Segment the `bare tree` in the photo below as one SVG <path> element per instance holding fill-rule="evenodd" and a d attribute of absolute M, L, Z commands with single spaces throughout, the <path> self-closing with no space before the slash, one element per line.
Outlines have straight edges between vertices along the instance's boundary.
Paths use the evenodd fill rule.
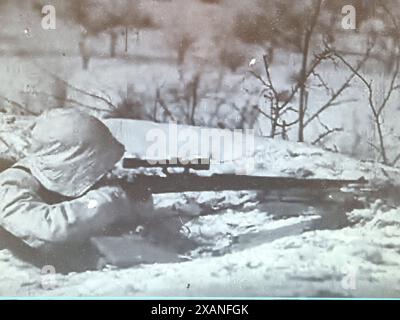
<path fill-rule="evenodd" d="M 188 31 L 184 29 L 175 30 L 171 31 L 167 34 L 166 41 L 167 39 L 167 44 L 171 50 L 175 51 L 177 64 L 180 66 L 184 63 L 188 53 L 191 48 L 196 41 L 196 37 Z"/>
<path fill-rule="evenodd" d="M 87 42 L 90 37 L 94 37 L 102 33 L 108 34 L 110 38 L 110 56 L 113 57 L 116 55 L 116 50 L 119 34 L 116 29 L 120 28 L 124 30 L 125 36 L 124 42 L 126 52 L 128 49 L 128 33 L 130 28 L 134 28 L 138 29 L 145 28 L 154 28 L 156 26 L 151 17 L 140 10 L 137 1 L 129 0 L 116 0 L 104 5 L 104 3 L 98 3 L 99 0 L 70 0 L 63 14 L 64 18 L 68 19 L 81 26 L 82 30 L 81 35 L 81 39 L 79 43 L 79 48 L 82 58 L 83 68 L 87 70 L 91 54 Z"/>
<path fill-rule="evenodd" d="M 313 37 L 317 29 L 321 32 L 327 32 L 331 30 L 320 20 L 321 9 L 323 4 L 323 0 L 311 0 L 304 6 L 297 8 L 291 8 L 291 3 L 283 1 L 277 5 L 276 13 L 287 26 L 288 31 L 281 30 L 277 31 L 278 35 L 268 33 L 265 38 L 261 37 L 260 40 L 264 41 L 267 37 L 272 45 L 278 45 L 285 46 L 287 50 L 293 50 L 300 54 L 300 67 L 298 73 L 294 76 L 295 84 L 291 90 L 283 90 L 283 92 L 278 92 L 271 78 L 270 68 L 268 59 L 272 60 L 272 53 L 263 56 L 266 75 L 266 80 L 253 72 L 252 73 L 262 84 L 264 88 L 264 96 L 270 104 L 270 110 L 269 115 L 262 110 L 259 111 L 271 121 L 271 137 L 278 135 L 287 137 L 287 132 L 292 126 L 296 125 L 298 129 L 297 140 L 303 143 L 306 124 L 307 105 L 309 97 L 309 90 L 307 86 L 307 82 L 312 75 L 320 80 L 321 84 L 325 85 L 325 83 L 316 71 L 317 67 L 324 61 L 330 58 L 330 53 L 324 50 L 318 54 L 314 54 L 314 58 L 310 59 L 312 56 L 311 50 L 313 45 Z M 287 113 L 296 113 L 296 119 L 292 121 L 283 118 Z M 266 16 L 268 13 L 266 2 L 262 7 Z M 297 108 L 293 107 L 296 99 Z M 276 130 L 280 128 L 280 133 Z M 294 29 L 299 32 L 293 32 Z"/>
<path fill-rule="evenodd" d="M 262 93 L 269 105 L 269 113 L 259 108 L 261 114 L 269 119 L 271 123 L 270 137 L 280 135 L 287 138 L 287 132 L 294 127 L 297 127 L 297 140 L 301 142 L 305 141 L 304 131 L 314 120 L 318 122 L 323 131 L 312 143 L 319 144 L 332 134 L 342 131 L 342 127 L 331 128 L 322 121 L 320 115 L 335 106 L 355 101 L 354 99 L 340 100 L 341 95 L 350 87 L 356 75 L 355 71 L 341 83 L 339 87 L 334 87 L 325 80 L 320 71 L 331 62 L 335 67 L 339 64 L 334 54 L 336 50 L 331 48 L 334 43 L 335 28 L 329 19 L 329 13 L 335 12 L 336 5 L 323 11 L 324 16 L 322 20 L 322 9 L 329 4 L 321 0 L 309 1 L 308 10 L 290 10 L 286 1 L 280 6 L 287 11 L 282 17 L 290 24 L 292 30 L 299 30 L 299 32 L 284 34 L 287 39 L 291 39 L 291 44 L 300 56 L 300 68 L 293 78 L 294 84 L 290 90 L 278 90 L 272 79 L 270 64 L 268 60 L 268 55 L 264 55 L 265 79 L 253 71 L 249 72 L 258 79 L 262 86 Z M 326 101 L 320 106 L 308 107 L 308 101 L 312 99 L 314 85 L 325 91 Z M 358 72 L 370 57 L 373 44 L 367 48 L 362 58 L 353 69 Z"/>
<path fill-rule="evenodd" d="M 278 92 L 274 85 L 270 71 L 267 55 L 264 55 L 263 58 L 266 76 L 266 80 L 264 80 L 262 76 L 259 75 L 253 71 L 249 71 L 255 78 L 259 80 L 263 87 L 261 92 L 266 99 L 269 103 L 270 107 L 270 112 L 269 114 L 262 110 L 260 107 L 256 106 L 261 114 L 268 118 L 271 124 L 270 137 L 274 138 L 274 137 L 279 134 L 276 129 L 281 128 L 282 132 L 285 131 L 285 135 L 289 126 L 290 127 L 298 122 L 298 119 L 292 122 L 288 122 L 283 119 L 283 117 L 288 111 L 297 112 L 294 108 L 292 108 L 289 104 L 294 98 L 298 90 L 299 86 L 293 89 L 291 94 L 287 94 L 287 91 L 282 92 Z"/>
<path fill-rule="evenodd" d="M 298 117 L 299 121 L 298 128 L 298 141 L 303 143 L 304 139 L 304 120 L 306 109 L 306 88 L 307 74 L 309 54 L 311 41 L 315 28 L 317 24 L 320 13 L 322 2 L 322 0 L 317 0 L 313 10 L 309 24 L 305 28 L 304 40 L 301 49 L 302 54 L 302 58 L 300 76 L 299 82 L 300 88 L 300 92 L 298 112 Z"/>
<path fill-rule="evenodd" d="M 394 67 L 390 76 L 389 87 L 379 102 L 376 96 L 377 94 L 374 89 L 373 84 L 373 80 L 362 74 L 359 68 L 355 68 L 343 55 L 336 52 L 334 54 L 337 58 L 347 66 L 354 76 L 355 75 L 365 86 L 368 93 L 368 103 L 378 135 L 378 146 L 374 145 L 373 146 L 379 153 L 384 164 L 391 164 L 393 165 L 400 160 L 400 154 L 391 162 L 388 157 L 383 127 L 384 123 L 383 113 L 389 104 L 389 102 L 395 91 L 399 89 L 400 86 L 397 82 L 399 77 L 400 69 L 400 29 L 398 23 L 398 18 L 393 15 L 392 11 L 390 11 L 382 1 L 379 4 L 390 18 L 394 28 L 396 31 L 394 35 L 396 44 L 395 53 L 393 56 L 394 60 Z"/>
<path fill-rule="evenodd" d="M 326 130 L 321 135 L 314 143 L 318 143 L 329 135 L 333 133 L 341 131 L 341 128 L 329 128 L 319 119 L 322 113 L 330 108 L 349 101 L 337 101 L 342 93 L 349 87 L 351 82 L 355 75 L 349 76 L 338 89 L 334 89 L 330 87 L 318 72 L 318 68 L 324 61 L 333 61 L 333 54 L 330 48 L 326 47 L 321 53 L 315 54 L 302 79 L 297 79 L 294 87 L 290 90 L 283 90 L 279 91 L 274 84 L 269 65 L 267 55 L 263 56 L 266 78 L 264 78 L 252 70 L 249 72 L 261 83 L 263 88 L 261 92 L 270 105 L 270 110 L 269 114 L 264 111 L 259 107 L 258 108 L 261 114 L 270 120 L 271 126 L 270 136 L 274 137 L 279 135 L 286 138 L 288 130 L 294 126 L 299 124 L 302 117 L 301 132 L 311 123 L 317 119 L 321 125 Z M 311 114 L 307 107 L 310 93 L 307 86 L 302 94 L 303 83 L 308 81 L 312 77 L 318 80 L 319 85 L 327 91 L 328 95 L 328 99 L 324 104 Z M 294 107 L 294 102 L 297 96 L 303 97 L 304 100 L 302 104 L 303 111 L 303 115 L 300 116 L 300 111 Z M 364 58 L 355 69 L 359 70 L 369 56 L 370 48 Z M 294 113 L 294 120 L 289 120 L 293 118 Z M 291 117 L 287 117 L 290 113 Z"/>

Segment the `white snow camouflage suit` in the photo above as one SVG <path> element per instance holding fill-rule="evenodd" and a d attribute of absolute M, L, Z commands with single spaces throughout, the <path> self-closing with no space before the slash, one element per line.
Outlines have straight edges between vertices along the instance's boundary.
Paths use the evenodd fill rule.
<path fill-rule="evenodd" d="M 120 185 L 96 186 L 96 184 L 123 156 L 124 148 L 112 135 L 106 126 L 99 120 L 85 113 L 74 110 L 62 109 L 52 109 L 38 118 L 32 131 L 32 146 L 28 156 L 0 174 L 0 226 L 6 233 L 21 240 L 25 244 L 39 252 L 50 252 L 56 248 L 68 249 L 86 241 L 91 237 L 105 232 L 118 220 L 133 219 L 144 206 L 128 195 Z"/>

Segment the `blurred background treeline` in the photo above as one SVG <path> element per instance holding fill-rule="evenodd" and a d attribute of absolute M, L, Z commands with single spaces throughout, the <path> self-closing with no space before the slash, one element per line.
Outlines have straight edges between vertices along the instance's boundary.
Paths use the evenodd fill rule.
<path fill-rule="evenodd" d="M 35 115 L 46 109 L 60 106 L 84 109 L 100 117 L 119 117 L 232 129 L 254 129 L 257 134 L 273 138 L 305 142 L 368 160 L 378 160 L 391 165 L 398 165 L 400 132 L 397 124 L 399 116 L 399 60 L 400 10 L 396 0 L 304 0 L 300 1 L 280 0 L 34 0 L 22 1 L 0 0 L 0 111 L 6 114 Z M 56 10 L 56 30 L 46 30 L 41 26 L 43 5 L 53 5 Z M 355 29 L 344 29 L 342 23 L 349 13 L 341 11 L 346 4 L 355 7 Z"/>

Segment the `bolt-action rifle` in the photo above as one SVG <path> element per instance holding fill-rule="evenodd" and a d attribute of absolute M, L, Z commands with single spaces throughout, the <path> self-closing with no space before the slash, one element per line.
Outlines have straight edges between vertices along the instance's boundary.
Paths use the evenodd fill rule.
<path fill-rule="evenodd" d="M 195 173 L 190 173 L 191 170 L 200 171 L 210 170 L 210 164 L 209 159 L 196 159 L 189 161 L 182 162 L 177 159 L 158 161 L 152 161 L 134 158 L 124 158 L 122 166 L 126 169 L 153 168 L 161 168 L 165 174 L 163 177 L 158 175 L 137 175 L 133 182 L 142 189 L 152 193 L 165 193 L 178 192 L 201 191 L 243 190 L 262 190 L 266 191 L 277 190 L 304 189 L 324 190 L 325 189 L 340 189 L 347 186 L 354 185 L 364 185 L 369 182 L 363 177 L 353 180 L 322 179 L 304 178 L 280 177 L 257 176 L 251 175 L 225 174 L 199 175 Z M 168 170 L 173 168 L 182 168 L 184 172 L 176 173 L 170 173 Z"/>

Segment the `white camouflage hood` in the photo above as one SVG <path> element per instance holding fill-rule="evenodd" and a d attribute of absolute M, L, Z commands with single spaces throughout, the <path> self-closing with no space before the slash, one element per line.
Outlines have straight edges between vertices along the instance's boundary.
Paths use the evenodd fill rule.
<path fill-rule="evenodd" d="M 54 109 L 44 113 L 38 118 L 32 132 L 32 147 L 28 157 L 15 164 L 29 169 L 34 177 L 47 189 L 68 197 L 79 197 L 87 191 L 112 168 L 123 157 L 124 147 L 112 135 L 108 128 L 98 119 L 83 112 L 71 109 Z"/>

